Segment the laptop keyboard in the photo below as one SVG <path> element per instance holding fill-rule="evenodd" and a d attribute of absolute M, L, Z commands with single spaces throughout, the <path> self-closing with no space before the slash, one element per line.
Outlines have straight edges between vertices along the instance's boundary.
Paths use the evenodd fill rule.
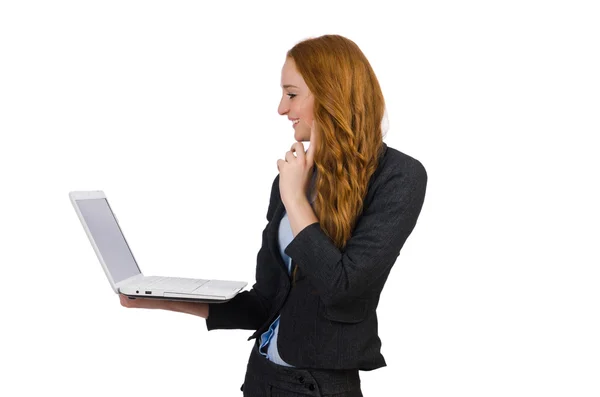
<path fill-rule="evenodd" d="M 189 293 L 200 287 L 210 280 L 170 277 L 149 276 L 151 277 L 146 277 L 143 288 L 148 289 L 154 289 L 167 290 L 172 292 Z"/>

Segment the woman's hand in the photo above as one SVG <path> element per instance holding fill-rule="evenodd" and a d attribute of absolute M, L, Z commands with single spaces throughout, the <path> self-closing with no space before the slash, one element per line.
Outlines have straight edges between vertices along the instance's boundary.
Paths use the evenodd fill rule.
<path fill-rule="evenodd" d="M 128 308 L 135 308 L 156 309 L 171 310 L 170 305 L 170 301 L 159 299 L 141 298 L 137 298 L 131 299 L 126 296 L 122 294 L 119 294 L 119 297 L 121 305 Z"/>
<path fill-rule="evenodd" d="M 161 299 L 139 298 L 131 299 L 122 294 L 119 294 L 119 298 L 122 306 L 130 308 L 161 309 L 195 315 L 207 319 L 209 312 L 209 307 L 208 303 L 194 302 L 170 301 Z"/>
<path fill-rule="evenodd" d="M 280 175 L 279 186 L 281 198 L 286 207 L 295 200 L 307 200 L 308 189 L 311 181 L 314 161 L 314 153 L 316 149 L 316 135 L 313 121 L 311 128 L 310 143 L 309 148 L 305 154 L 302 142 L 297 142 L 292 145 L 291 150 L 286 153 L 285 160 L 279 159 L 277 165 Z M 297 154 L 295 157 L 294 152 Z"/>

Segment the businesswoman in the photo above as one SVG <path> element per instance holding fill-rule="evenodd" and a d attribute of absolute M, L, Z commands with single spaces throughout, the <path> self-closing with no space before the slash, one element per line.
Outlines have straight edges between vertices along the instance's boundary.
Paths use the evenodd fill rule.
<path fill-rule="evenodd" d="M 387 365 L 380 351 L 381 342 L 378 336 L 376 310 L 383 287 L 402 247 L 415 226 L 424 201 L 427 179 L 425 168 L 419 161 L 385 144 L 381 125 L 384 114 L 384 99 L 377 79 L 368 61 L 354 42 L 339 35 L 326 35 L 297 43 L 287 54 L 281 76 L 282 95 L 277 112 L 291 120 L 296 142 L 277 164 L 278 173 L 273 182 L 266 216 L 267 224 L 262 234 L 262 245 L 257 255 L 256 281 L 251 290 L 241 292 L 229 302 L 220 304 L 156 301 L 145 299 L 129 300 L 121 296 L 122 305 L 129 307 L 159 308 L 193 314 L 206 318 L 207 329 L 246 329 L 255 331 L 248 340 L 255 339 L 242 388 L 244 396 L 361 396 L 359 370 L 373 370 Z M 311 142 L 308 151 L 304 152 L 303 141 Z"/>

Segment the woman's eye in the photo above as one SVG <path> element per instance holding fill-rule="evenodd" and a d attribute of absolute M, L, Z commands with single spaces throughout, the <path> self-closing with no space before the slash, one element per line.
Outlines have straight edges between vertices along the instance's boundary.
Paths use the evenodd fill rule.
<path fill-rule="evenodd" d="M 290 99 L 291 99 L 297 95 L 295 94 L 287 94 Z"/>

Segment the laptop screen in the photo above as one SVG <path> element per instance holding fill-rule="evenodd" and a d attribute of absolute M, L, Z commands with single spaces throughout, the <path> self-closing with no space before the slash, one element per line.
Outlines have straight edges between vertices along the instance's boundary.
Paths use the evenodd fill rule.
<path fill-rule="evenodd" d="M 106 199 L 104 198 L 93 199 L 75 200 L 106 265 L 115 283 L 119 282 L 141 273 L 137 264 L 124 238 L 120 228 Z"/>

